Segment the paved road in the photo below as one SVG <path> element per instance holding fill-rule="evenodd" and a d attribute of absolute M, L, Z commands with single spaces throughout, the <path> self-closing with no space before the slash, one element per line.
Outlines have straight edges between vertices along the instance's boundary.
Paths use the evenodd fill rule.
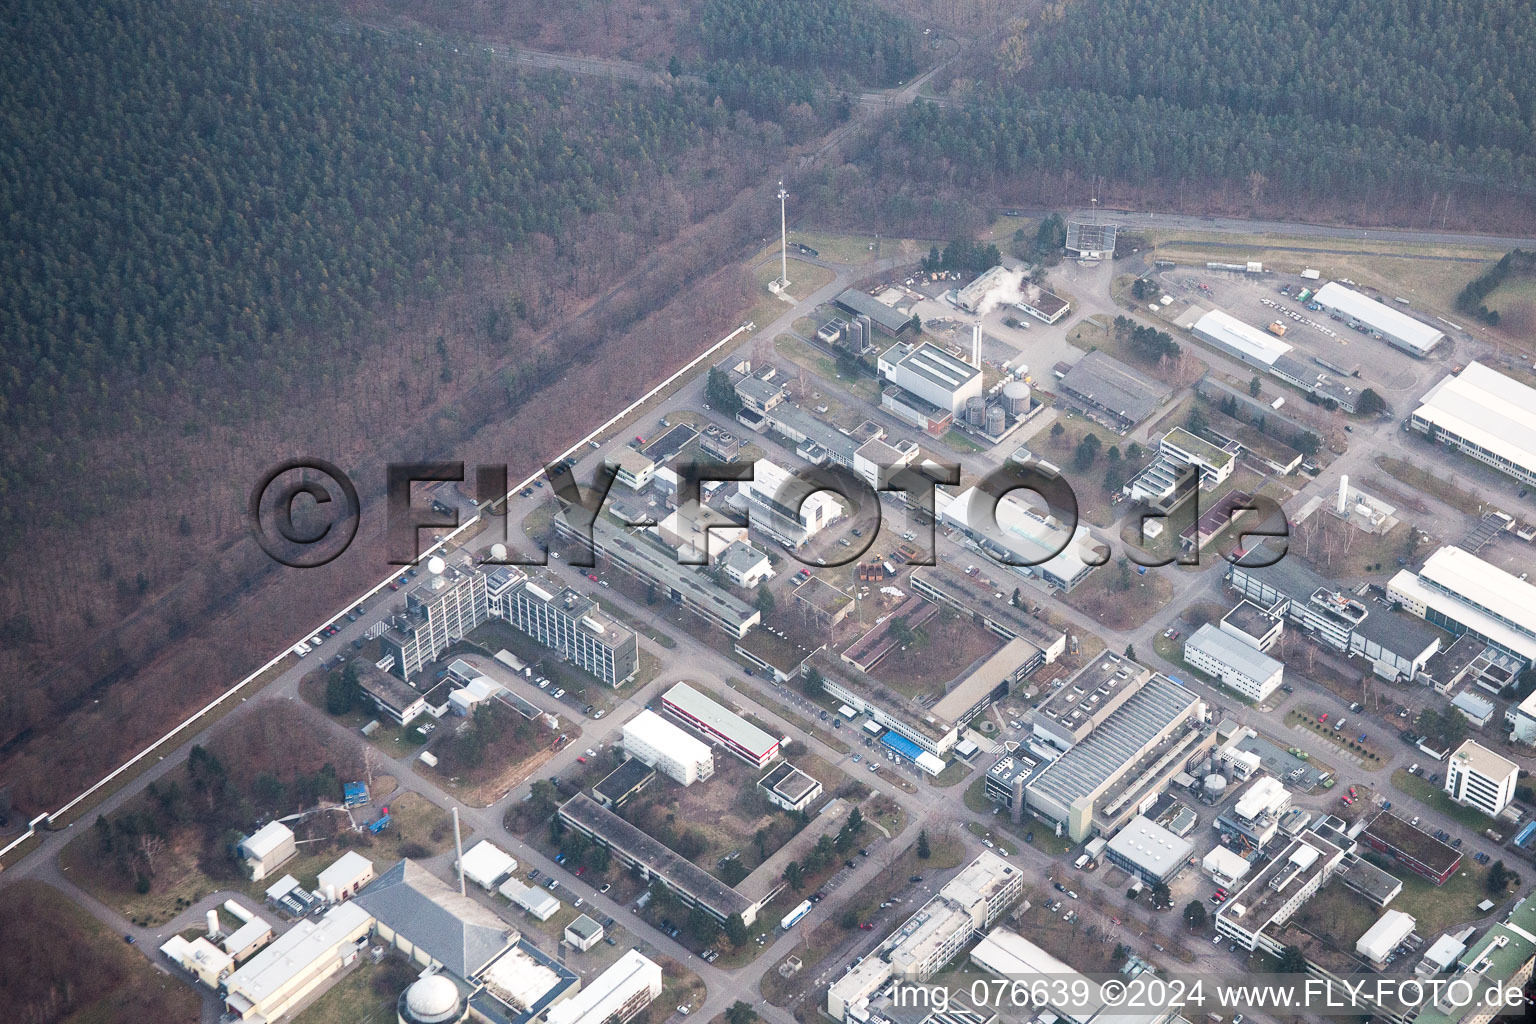
<path fill-rule="evenodd" d="M 873 878 L 886 851 L 901 851 L 925 827 L 934 831 L 970 821 L 989 828 L 995 818 L 968 810 L 956 798 L 960 789 L 939 789 L 922 782 L 910 793 L 878 774 L 863 772 L 844 754 L 825 743 L 818 727 L 807 734 L 779 718 L 764 692 L 764 702 L 734 691 L 732 698 L 758 717 L 781 724 L 787 734 L 897 802 L 908 815 L 904 829 L 844 877 L 807 923 L 826 919 Z M 664 667 L 657 683 L 622 700 L 606 723 L 586 722 L 583 738 L 559 753 L 541 771 L 541 777 L 566 772 L 581 749 L 612 738 L 620 723 L 663 684 L 676 679 L 740 675 L 739 667 L 699 638 L 669 627 L 678 642 L 673 651 L 645 642 Z M 691 966 L 710 987 L 701 1019 L 707 1020 L 735 999 L 756 992 L 761 977 L 800 941 L 796 933 L 778 936 L 758 959 L 745 968 L 729 972 L 703 962 L 631 914 L 625 926 L 648 942 Z M 1222 565 L 1218 561 L 1197 572 L 1171 572 L 1175 592 L 1169 604 L 1139 628 L 1113 630 L 1058 602 L 1053 610 L 1075 626 L 1101 634 L 1113 650 L 1133 643 L 1143 659 L 1157 664 L 1151 641 L 1193 601 L 1220 594 Z M 553 872 L 556 867 L 539 852 L 502 829 L 503 813 L 527 792 L 528 783 L 515 787 L 489 808 L 470 808 L 415 771 L 415 762 L 383 758 L 404 791 L 415 792 L 445 807 L 457 805 L 470 828 L 510 849 L 525 863 Z M 157 941 L 187 920 L 186 914 L 159 930 L 137 929 L 71 884 L 59 869 L 58 853 L 75 832 L 73 827 L 45 836 L 36 851 L 0 877 L 0 887 L 22 878 L 37 878 L 59 886 L 109 926 L 140 939 L 138 948 L 155 961 Z M 1300 679 L 1293 668 L 1291 677 L 1301 692 L 1275 705 L 1267 720 L 1196 681 L 1191 681 L 1238 719 L 1264 726 L 1274 738 L 1343 767 L 1337 749 L 1309 733 L 1292 733 L 1274 726 L 1298 700 L 1339 713 L 1343 703 Z M 1293 509 L 1313 494 L 1331 491 L 1336 471 L 1360 471 L 1371 453 L 1403 443 L 1394 424 L 1386 422 L 1358 428 L 1352 451 L 1336 462 L 1327 478 L 1308 484 L 1292 503 Z M 896 264 L 891 260 L 852 269 L 829 264 L 835 279 L 764 326 L 740 348 L 743 353 L 772 338 L 857 277 Z M 1376 769 L 1344 768 L 1346 784 L 1363 779 L 1396 800 L 1409 798 L 1393 788 L 1388 775 L 1411 755 L 1378 723 L 1366 727 L 1379 736 L 1387 761 Z M 180 761 L 191 744 L 207 739 L 206 730 L 103 802 L 91 815 L 113 812 Z M 314 664 L 298 664 L 230 715 L 256 714 L 276 700 L 296 701 L 298 681 Z M 1108 266 L 1095 277 L 1085 269 L 1074 283 L 1083 306 L 1076 316 L 1116 311 L 1107 296 Z M 1129 923 L 1136 919 L 1100 874 L 1072 883 Z M 695 380 L 647 414 L 653 418 L 703 406 L 702 380 Z M 625 908 L 558 871 L 563 885 L 579 892 L 599 910 L 619 919 Z M 317 659 L 342 648 L 381 614 L 377 602 L 367 615 L 317 651 Z M 1424 820 L 1470 840 L 1464 852 L 1486 847 L 1455 822 L 1408 802 Z M 1202 967 L 1232 969 L 1224 951 L 1197 940 L 1192 945 Z M 1027 845 L 1017 857 L 1040 876 L 1062 864 Z M 850 936 L 851 947 L 876 944 L 903 908 L 893 908 L 875 932 Z M 975 560 L 975 556 L 947 537 L 938 544 L 942 558 Z M 615 593 L 606 596 L 635 618 L 646 620 L 651 612 Z M 776 1024 L 788 1024 L 788 1014 L 759 1002 L 760 1010 Z M 1298 799 L 1303 806 L 1326 809 L 1329 796 Z M 556 561 L 550 569 L 576 584 L 575 571 Z M 319 715 L 340 739 L 354 739 L 349 730 Z M 847 962 L 841 953 L 816 972 L 819 977 Z M 979 846 L 969 831 L 954 831 L 973 853 Z M 592 451 L 577 470 L 582 477 L 601 455 Z M 985 465 L 996 456 L 968 460 L 968 471 Z M 794 703 L 794 695 L 774 690 L 773 701 Z M 1159 922 L 1139 922 L 1146 933 L 1160 932 Z M 1202 352 L 1201 357 L 1218 364 L 1221 358 Z M 518 523 L 526 507 L 509 518 Z M 927 882 L 942 883 L 942 873 Z"/>

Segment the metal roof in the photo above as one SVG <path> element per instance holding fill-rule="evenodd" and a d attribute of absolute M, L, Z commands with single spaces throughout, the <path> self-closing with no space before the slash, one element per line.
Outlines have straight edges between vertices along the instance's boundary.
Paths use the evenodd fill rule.
<path fill-rule="evenodd" d="M 1276 359 L 1292 351 L 1292 346 L 1266 331 L 1253 327 L 1221 310 L 1212 310 L 1200 317 L 1191 327 L 1196 336 L 1208 342 L 1233 350 L 1246 359 L 1272 366 Z"/>
<path fill-rule="evenodd" d="M 1060 382 L 1061 387 L 1132 422 L 1137 422 L 1152 414 L 1168 394 L 1167 386 L 1149 381 L 1131 367 L 1097 350 L 1087 354 L 1068 370 Z"/>
<path fill-rule="evenodd" d="M 1536 390 L 1474 361 L 1456 375 L 1447 376 L 1435 384 L 1424 396 L 1414 416 L 1490 453 L 1529 471 L 1536 471 Z"/>
<path fill-rule="evenodd" d="M 1282 668 L 1281 662 L 1247 643 L 1231 633 L 1208 623 L 1199 628 L 1186 642 L 1186 647 L 1193 647 L 1232 669 L 1257 680 L 1266 680 Z"/>
<path fill-rule="evenodd" d="M 1536 585 L 1526 582 L 1459 547 L 1445 546 L 1435 552 L 1418 572 L 1419 578 L 1437 589 L 1457 596 L 1461 601 L 1471 604 L 1508 623 L 1529 637 L 1536 637 Z"/>
<path fill-rule="evenodd" d="M 1107 849 L 1156 877 L 1166 878 L 1175 867 L 1183 863 L 1193 852 L 1194 845 L 1142 815 L 1137 815 L 1109 840 Z"/>
<path fill-rule="evenodd" d="M 309 971 L 319 958 L 332 955 L 336 945 L 357 929 L 368 926 L 369 912 L 353 902 L 345 902 L 332 908 L 321 918 L 301 920 L 235 971 L 224 983 L 226 991 L 239 994 L 258 1005 L 285 986 L 297 975 Z"/>
<path fill-rule="evenodd" d="M 490 910 L 462 894 L 408 858 L 397 863 L 362 890 L 352 902 L 442 964 L 449 971 L 463 979 L 471 978 L 506 948 L 515 937 L 514 929 Z"/>
<path fill-rule="evenodd" d="M 1335 282 L 1328 282 L 1314 295 L 1314 301 L 1353 318 L 1385 335 L 1389 335 L 1421 354 L 1430 350 L 1445 337 L 1444 333 L 1401 311 Z"/>
<path fill-rule="evenodd" d="M 1030 790 L 1068 806 L 1095 791 L 1124 768 L 1141 749 L 1191 714 L 1200 697 L 1161 673 L 1154 675 L 1084 739 L 1045 768 L 1029 785 Z"/>
<path fill-rule="evenodd" d="M 779 740 L 683 682 L 679 682 L 663 694 L 663 700 L 704 723 L 714 731 L 745 749 L 762 756 L 778 744 Z"/>
<path fill-rule="evenodd" d="M 906 327 L 911 317 L 857 289 L 850 288 L 845 290 L 836 297 L 835 303 L 857 314 L 866 315 L 877 325 L 887 332 L 894 335 Z"/>
<path fill-rule="evenodd" d="M 916 348 L 900 361 L 900 366 L 947 390 L 955 391 L 980 374 L 979 369 L 943 351 L 930 343 L 924 343 Z"/>

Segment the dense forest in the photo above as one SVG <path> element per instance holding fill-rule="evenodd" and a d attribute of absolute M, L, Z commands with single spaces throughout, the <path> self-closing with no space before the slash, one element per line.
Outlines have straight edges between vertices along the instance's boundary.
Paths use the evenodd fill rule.
<path fill-rule="evenodd" d="M 698 19 L 698 29 L 707 53 L 716 58 L 749 59 L 796 69 L 815 69 L 837 78 L 847 75 L 860 83 L 889 86 L 910 76 L 917 67 L 919 35 L 910 23 L 863 0 L 704 0 Z"/>
<path fill-rule="evenodd" d="M 1074 168 L 1131 183 L 1239 181 L 1259 201 L 1270 184 L 1309 196 L 1360 197 L 1387 190 L 1455 187 L 1505 193 L 1536 189 L 1536 135 L 1532 131 L 1536 84 L 1524 70 L 1536 63 L 1536 9 L 1515 0 L 1440 5 L 1421 0 L 1349 0 L 1341 6 L 1317 0 L 1149 6 L 1125 0 L 1082 0 L 1047 8 L 1037 26 L 1014 31 L 978 75 L 963 79 L 944 109 L 917 105 L 905 113 L 896 135 L 918 171 L 944 170 L 968 179 Z"/>
<path fill-rule="evenodd" d="M 9 244 L 0 253 L 0 332 L 6 339 L 0 389 L 0 424 L 49 428 L 57 437 L 118 427 L 139 408 L 212 404 L 224 418 L 258 407 L 267 395 L 203 392 L 211 369 L 276 375 L 328 359 L 367 328 L 369 314 L 442 293 L 474 255 L 514 256 L 530 237 L 562 238 L 577 217 L 603 211 L 640 179 L 664 177 L 674 156 L 719 130 L 729 115 L 697 91 L 590 89 L 555 76 L 509 78 L 484 54 L 463 58 L 382 32 L 332 30 L 254 10 L 228 15 L 198 2 L 48 0 L 8 9 L 7 36 L 25 58 L 6 62 L 0 92 L 7 145 L 0 154 L 0 205 Z M 60 467 L 54 452 L 8 446 L 0 470 L 0 493 L 14 493 Z M 8 536 L 17 505 L 6 501 L 0 520 Z M 508 313 L 517 314 L 522 296 L 509 296 Z"/>
<path fill-rule="evenodd" d="M 20 814 L 57 804 L 256 665 L 375 574 L 383 556 L 367 526 L 347 556 L 300 581 L 289 579 L 250 541 L 242 512 L 251 484 L 278 457 L 319 454 L 355 474 L 366 507 L 380 494 L 384 463 L 450 456 L 524 464 L 567 443 L 730 328 L 750 301 L 738 258 L 776 208 L 769 185 L 784 171 L 786 127 L 715 101 L 715 92 L 687 81 L 660 88 L 601 78 L 519 71 L 489 49 L 414 31 L 372 29 L 284 4 L 51 0 L 0 14 L 18 56 L 0 74 L 6 138 L 0 196 L 8 231 L 0 385 L 0 517 L 6 553 L 47 551 L 46 558 L 12 559 L 0 585 L 0 674 L 15 682 L 0 695 L 0 788 L 10 787 Z M 786 124 L 813 124 L 824 114 L 800 101 L 783 111 Z"/>
<path fill-rule="evenodd" d="M 1149 5 L 1131 0 L 1090 0 L 1069 5 L 1065 17 L 1034 38 L 1018 78 L 1031 88 L 1087 89 L 1122 98 L 1155 97 L 1182 108 L 1212 108 L 1272 118 L 1301 114 L 1317 121 L 1386 130 L 1455 148 L 1491 147 L 1526 154 L 1536 151 L 1532 118 L 1536 111 L 1536 6 L 1521 0 L 1291 0 Z"/>

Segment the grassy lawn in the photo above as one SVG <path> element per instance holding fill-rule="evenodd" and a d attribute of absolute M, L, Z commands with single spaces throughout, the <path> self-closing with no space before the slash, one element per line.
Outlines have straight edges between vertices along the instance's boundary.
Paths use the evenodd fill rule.
<path fill-rule="evenodd" d="M 1131 441 L 1069 411 L 1063 411 L 1051 426 L 1038 429 L 1022 442 L 1032 453 L 1062 468 L 1073 488 L 1080 518 L 1099 527 L 1108 527 L 1119 514 L 1115 504 L 1120 493 L 1118 485 L 1113 491 L 1105 486 L 1109 465 L 1108 450 L 1116 447 L 1121 455 L 1119 474 L 1121 480 L 1128 480 L 1150 463 L 1154 453 L 1145 447 L 1132 459 L 1130 452 Z M 1099 453 L 1086 471 L 1077 471 L 1074 462 L 1075 452 L 1080 442 L 1089 434 L 1096 435 L 1101 445 Z M 1057 425 L 1063 427 L 1059 433 L 1054 432 Z"/>
<path fill-rule="evenodd" d="M 1469 919 L 1481 916 L 1475 906 L 1485 898 L 1495 898 L 1496 902 L 1503 902 L 1507 897 L 1491 897 L 1486 888 L 1487 870 L 1464 858 L 1461 867 L 1441 887 L 1397 865 L 1387 865 L 1403 882 L 1403 889 L 1390 906 L 1414 916 L 1417 922 L 1416 931 L 1422 935 L 1434 935 Z"/>
<path fill-rule="evenodd" d="M 939 775 L 931 779 L 931 784 L 936 787 L 945 788 L 957 785 L 965 781 L 971 773 L 971 766 L 957 759 L 950 762 Z"/>
<path fill-rule="evenodd" d="M 1321 509 L 1298 527 L 1290 542 L 1290 552 L 1299 555 L 1326 576 L 1341 578 L 1354 578 L 1395 568 L 1398 558 L 1410 559 L 1417 548 L 1415 543 L 1418 527 L 1406 522 L 1399 522 L 1385 534 L 1369 534 Z"/>
<path fill-rule="evenodd" d="M 1005 856 L 1012 856 L 1018 852 L 1018 847 L 1012 842 L 1004 838 L 1000 833 L 996 833 L 977 822 L 966 822 L 966 829 L 979 839 L 992 842 L 997 850 Z"/>
<path fill-rule="evenodd" d="M 393 758 L 411 758 L 425 745 L 427 738 L 415 725 L 400 727 L 366 708 L 355 708 L 344 715 L 330 717 L 362 736 L 362 728 L 375 719 L 379 726 L 364 738 L 370 743 Z M 303 678 L 299 685 L 300 696 L 320 713 L 325 714 L 325 687 L 329 672 L 317 671 Z"/>
<path fill-rule="evenodd" d="M 295 1024 L 392 1024 L 396 1019 L 396 1004 L 401 990 L 413 980 L 416 973 L 402 957 L 389 956 L 375 965 L 369 957 L 362 957 L 328 990 L 293 1019 Z M 402 987 L 394 988 L 392 982 L 403 981 Z"/>
<path fill-rule="evenodd" d="M 1456 803 L 1438 786 L 1417 775 L 1410 775 L 1406 769 L 1399 769 L 1393 772 L 1391 781 L 1399 790 L 1476 832 L 1481 833 L 1488 829 L 1497 829 L 1499 823 L 1473 808 Z"/>
<path fill-rule="evenodd" d="M 973 454 L 986 450 L 957 429 L 952 428 L 943 435 L 941 439 L 945 445 L 962 454 Z"/>
<path fill-rule="evenodd" d="M 817 250 L 821 260 L 854 265 L 872 261 L 876 255 L 873 249 L 877 239 L 872 235 L 814 231 L 790 230 L 796 243 L 802 243 Z M 928 240 L 882 238 L 878 241 L 880 258 L 899 256 L 914 258 L 926 254 L 932 242 Z M 792 267 L 791 278 L 795 274 Z"/>
<path fill-rule="evenodd" d="M 1115 560 L 1095 571 L 1063 598 L 1068 605 L 1094 617 L 1108 628 L 1121 630 L 1139 627 L 1168 603 L 1172 595 L 1172 585 L 1158 568 L 1148 569 L 1145 575 L 1136 575 L 1134 567 L 1122 570 Z"/>
<path fill-rule="evenodd" d="M 1471 515 L 1480 515 L 1487 505 L 1477 494 L 1460 488 L 1439 476 L 1431 469 L 1410 461 L 1389 456 L 1382 455 L 1375 458 L 1375 463 L 1394 478 L 1407 485 L 1411 490 L 1424 492 L 1461 511 Z"/>

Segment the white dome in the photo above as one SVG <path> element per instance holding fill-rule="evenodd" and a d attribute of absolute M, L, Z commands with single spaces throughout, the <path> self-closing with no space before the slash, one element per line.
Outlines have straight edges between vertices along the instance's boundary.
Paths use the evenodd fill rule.
<path fill-rule="evenodd" d="M 411 984 L 406 991 L 406 1006 L 412 1016 L 423 1022 L 453 1019 L 456 1015 L 459 1007 L 460 995 L 457 987 L 450 979 L 438 974 L 431 974 L 420 978 Z"/>

